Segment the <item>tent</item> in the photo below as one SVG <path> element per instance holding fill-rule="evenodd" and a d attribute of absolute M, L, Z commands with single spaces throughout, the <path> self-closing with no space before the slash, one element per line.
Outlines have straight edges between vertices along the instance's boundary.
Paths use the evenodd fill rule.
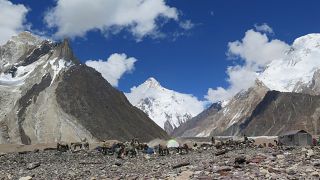
<path fill-rule="evenodd" d="M 102 147 L 111 147 L 115 144 L 122 143 L 120 141 L 116 140 L 105 140 L 107 141 L 102 141 L 104 142 L 100 143 Z"/>
<path fill-rule="evenodd" d="M 166 141 L 161 139 L 155 139 L 146 144 L 150 147 L 155 147 L 159 145 L 159 144 L 163 146 L 166 146 Z"/>
<path fill-rule="evenodd" d="M 175 148 L 179 147 L 179 144 L 176 140 L 172 139 L 168 141 L 166 145 L 168 148 Z"/>

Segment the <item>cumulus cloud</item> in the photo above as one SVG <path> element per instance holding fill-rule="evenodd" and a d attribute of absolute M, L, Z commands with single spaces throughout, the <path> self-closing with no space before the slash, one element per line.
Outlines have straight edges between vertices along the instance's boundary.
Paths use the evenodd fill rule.
<path fill-rule="evenodd" d="M 131 57 L 127 57 L 127 55 L 125 54 L 121 54 L 115 53 L 110 56 L 107 61 L 100 60 L 94 61 L 96 60 L 90 60 L 86 61 L 86 65 L 91 67 L 95 69 L 102 74 L 103 77 L 113 86 L 117 87 L 118 85 L 119 80 L 125 73 L 132 72 L 134 69 L 134 65 L 137 60 L 136 58 Z"/>
<path fill-rule="evenodd" d="M 26 14 L 28 13 L 28 9 L 23 5 L 19 4 L 14 4 L 11 2 L 7 0 L 0 0 L 0 45 L 4 43 L 14 35 L 15 35 L 24 29 L 25 29 L 25 22 Z"/>
<path fill-rule="evenodd" d="M 98 30 L 105 34 L 108 33 L 117 33 L 124 29 L 128 30 L 130 32 L 139 40 L 146 36 L 152 36 L 159 31 L 158 19 L 173 20 L 178 20 L 178 12 L 176 8 L 168 6 L 164 0 L 85 0 L 57 0 L 57 5 L 48 11 L 45 16 L 45 21 L 49 27 L 57 27 L 56 37 L 60 37 L 69 36 L 67 37 L 85 36 L 88 31 L 94 30 Z"/>
<path fill-rule="evenodd" d="M 259 32 L 255 31 L 251 29 L 246 32 L 244 37 L 241 41 L 229 42 L 228 47 L 229 49 L 227 53 L 229 57 L 234 57 L 238 58 L 239 57 L 244 60 L 247 65 L 257 68 L 258 67 L 263 67 L 275 59 L 281 58 L 284 54 L 284 52 L 290 47 L 284 42 L 276 39 L 271 41 L 266 34 Z"/>
<path fill-rule="evenodd" d="M 241 61 L 236 61 L 236 65 L 228 67 L 227 71 L 228 77 L 227 81 L 229 84 L 228 88 L 219 87 L 215 89 L 210 88 L 206 97 L 209 100 L 213 102 L 228 100 L 241 90 L 245 90 L 252 86 L 258 75 L 271 61 L 279 59 L 285 56 L 285 52 L 289 49 L 289 45 L 282 41 L 275 39 L 271 41 L 265 33 L 256 31 L 250 28 L 245 34 L 245 35 L 241 41 L 228 42 L 228 48 L 227 56 L 231 59 L 239 60 Z"/>
<path fill-rule="evenodd" d="M 268 33 L 272 33 L 270 34 L 274 33 L 273 30 L 268 24 L 264 23 L 260 25 L 256 24 L 254 26 L 257 31 Z"/>

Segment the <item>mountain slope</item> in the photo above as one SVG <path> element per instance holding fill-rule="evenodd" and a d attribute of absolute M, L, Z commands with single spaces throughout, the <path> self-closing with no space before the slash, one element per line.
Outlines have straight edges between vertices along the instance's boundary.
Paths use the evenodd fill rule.
<path fill-rule="evenodd" d="M 101 139 L 117 139 L 124 140 L 133 137 L 137 137 L 141 140 L 145 141 L 159 137 L 165 138 L 168 135 L 163 131 L 139 109 L 131 105 L 124 95 L 120 92 L 114 89 L 101 75 L 92 68 L 90 68 L 85 65 L 72 66 L 63 76 L 63 80 L 58 85 L 56 90 L 57 100 L 58 103 L 65 112 L 75 117 L 78 121 L 83 126 L 95 137 Z"/>
<path fill-rule="evenodd" d="M 218 112 L 214 112 L 203 119 L 200 119 L 201 122 L 194 127 L 189 127 L 186 132 L 192 131 L 194 136 L 225 135 L 232 135 L 239 134 L 244 132 L 248 135 L 276 135 L 283 131 L 302 128 L 314 133 L 316 132 L 318 120 L 312 117 L 317 117 L 317 109 L 320 105 L 317 102 L 317 95 L 320 95 L 320 40 L 320 34 L 310 34 L 296 39 L 287 53 L 282 59 L 274 59 L 259 76 L 257 82 L 262 85 L 257 87 L 257 83 L 246 91 L 240 92 L 236 95 Z M 278 98 L 264 106 L 260 105 L 275 92 L 267 92 L 270 90 L 274 90 L 282 92 L 286 92 L 289 94 L 283 94 Z M 308 111 L 306 107 L 310 108 Z M 313 95 L 311 98 L 309 95 Z M 297 101 L 296 103 L 291 101 Z"/>
<path fill-rule="evenodd" d="M 0 63 L 0 143 L 21 143 L 25 144 L 38 143 L 47 143 L 59 141 L 78 141 L 83 138 L 93 141 L 108 139 L 128 140 L 134 137 L 147 141 L 156 138 L 168 138 L 167 134 L 142 112 L 130 104 L 122 93 L 115 89 L 93 69 L 79 63 L 75 57 L 67 41 L 60 43 L 40 39 L 27 32 L 24 32 L 13 38 L 0 48 L 1 65 Z"/>
<path fill-rule="evenodd" d="M 162 87 L 158 81 L 153 78 L 150 78 L 142 84 L 137 87 L 132 88 L 130 93 L 126 93 L 127 97 L 132 104 L 140 109 L 146 113 L 153 120 L 168 133 L 171 133 L 173 130 L 181 125 L 204 110 L 204 103 L 200 101 L 195 97 L 191 95 L 186 94 L 182 94 Z"/>
<path fill-rule="evenodd" d="M 252 112 L 255 108 L 257 104 L 261 101 L 269 89 L 261 82 L 256 80 L 255 87 L 250 88 L 246 91 L 240 92 L 231 99 L 222 109 L 217 112 L 215 111 L 211 112 L 206 116 L 203 117 L 203 119 L 197 119 L 201 122 L 196 124 L 196 126 L 190 127 L 183 132 L 184 133 L 179 136 L 190 137 L 194 136 L 199 137 L 206 137 L 212 135 L 232 135 L 237 133 L 237 129 L 231 132 L 226 132 L 227 129 L 238 122 L 243 121 L 246 117 L 250 116 Z"/>
<path fill-rule="evenodd" d="M 188 121 L 177 128 L 171 133 L 172 136 L 179 137 L 192 137 L 197 136 L 198 132 L 198 128 L 202 127 L 199 125 L 209 116 L 211 116 L 217 113 L 222 108 L 220 103 L 213 103 L 209 108 L 205 110 L 201 113 Z M 197 128 L 194 128 L 195 127 Z"/>
<path fill-rule="evenodd" d="M 266 135 L 278 135 L 287 131 L 295 129 L 303 129 L 307 131 L 312 134 L 318 134 L 320 129 L 320 96 L 314 96 L 306 94 L 297 93 L 293 93 L 273 91 L 269 91 L 261 102 L 257 106 L 250 117 L 245 121 L 239 125 L 241 131 L 247 134 L 255 136 Z"/>

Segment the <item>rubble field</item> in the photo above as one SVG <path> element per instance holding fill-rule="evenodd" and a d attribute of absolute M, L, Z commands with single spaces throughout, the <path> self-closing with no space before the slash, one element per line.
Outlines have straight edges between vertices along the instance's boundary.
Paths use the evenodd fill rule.
<path fill-rule="evenodd" d="M 139 152 L 137 157 L 121 159 L 117 159 L 115 155 L 104 155 L 94 150 L 87 152 L 83 151 L 73 152 L 60 152 L 53 150 L 25 152 L 5 153 L 0 153 L 0 180 L 15 179 L 319 179 L 320 171 L 320 147 L 286 147 L 260 148 L 256 147 L 236 148 L 226 148 L 218 149 L 211 147 L 212 148 L 192 150 L 187 154 L 180 155 L 173 152 L 168 156 L 148 155 Z"/>

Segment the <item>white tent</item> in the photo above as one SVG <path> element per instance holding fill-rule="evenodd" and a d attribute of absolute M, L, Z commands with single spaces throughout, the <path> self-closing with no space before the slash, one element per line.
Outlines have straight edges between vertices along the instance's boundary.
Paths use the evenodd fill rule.
<path fill-rule="evenodd" d="M 160 143 L 160 145 L 165 146 L 166 145 L 166 141 L 161 139 L 155 139 L 146 144 L 150 147 L 155 147 L 159 145 Z"/>

